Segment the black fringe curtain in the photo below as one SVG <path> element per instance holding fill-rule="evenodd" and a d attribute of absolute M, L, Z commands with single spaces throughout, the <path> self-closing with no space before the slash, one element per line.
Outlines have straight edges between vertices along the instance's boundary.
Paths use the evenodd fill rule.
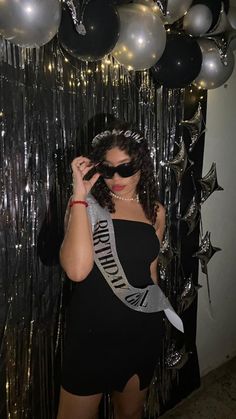
<path fill-rule="evenodd" d="M 160 190 L 160 198 L 167 208 L 168 221 L 167 226 L 168 251 L 162 254 L 161 281 L 162 287 L 185 322 L 185 336 L 181 336 L 168 326 L 163 351 L 163 359 L 157 370 L 150 389 L 145 412 L 147 418 L 155 418 L 200 385 L 199 372 L 195 342 L 196 326 L 197 294 L 187 308 L 181 295 L 189 276 L 197 286 L 198 261 L 191 256 L 198 249 L 199 225 L 196 221 L 192 232 L 188 235 L 185 222 L 182 218 L 193 196 L 200 196 L 194 181 L 201 176 L 203 149 L 203 134 L 191 153 L 187 152 L 193 135 L 181 125 L 181 121 L 192 116 L 183 114 L 188 108 L 184 89 L 169 90 L 154 86 L 147 71 L 139 73 L 130 73 L 115 62 L 111 56 L 100 62 L 86 64 L 64 54 L 55 39 L 39 50 L 20 48 L 0 39 L 0 163 L 1 198 L 0 219 L 1 224 L 0 235 L 0 413 L 1 419 L 51 419 L 55 417 L 57 408 L 61 357 L 63 340 L 63 315 L 70 287 L 59 265 L 58 252 L 63 235 L 63 217 L 67 201 L 71 191 L 71 178 L 70 161 L 78 154 L 89 154 L 91 138 L 115 117 L 134 122 L 145 132 L 149 142 Z M 100 417 L 106 419 L 112 417 L 110 398 L 106 395 L 101 406 Z M 183 159 L 175 158 L 185 142 L 184 160 L 186 164 L 182 167 Z M 205 94 L 202 102 L 196 92 L 194 106 L 201 102 L 204 116 Z"/>

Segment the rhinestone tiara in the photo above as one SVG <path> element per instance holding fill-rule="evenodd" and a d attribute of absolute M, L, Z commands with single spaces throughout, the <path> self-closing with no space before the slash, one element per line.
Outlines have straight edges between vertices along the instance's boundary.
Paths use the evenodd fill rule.
<path fill-rule="evenodd" d="M 133 139 L 135 142 L 139 143 L 143 140 L 143 136 L 140 134 L 134 131 L 128 130 L 121 130 L 113 129 L 112 131 L 108 130 L 102 132 L 98 134 L 93 138 L 92 142 L 92 146 L 96 146 L 101 140 L 107 137 L 114 135 L 120 135 L 122 134 L 125 138 L 129 139 Z"/>

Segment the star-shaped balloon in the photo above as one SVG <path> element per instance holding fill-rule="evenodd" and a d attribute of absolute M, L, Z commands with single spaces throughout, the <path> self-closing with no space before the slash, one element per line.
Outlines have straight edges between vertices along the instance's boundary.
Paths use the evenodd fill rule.
<path fill-rule="evenodd" d="M 179 146 L 179 150 L 173 159 L 169 161 L 165 162 L 161 162 L 161 165 L 169 167 L 174 171 L 177 183 L 179 185 L 182 179 L 182 177 L 186 169 L 188 162 L 188 157 L 185 145 L 183 141 L 182 140 Z M 189 163 L 193 164 L 192 162 Z"/>
<path fill-rule="evenodd" d="M 201 285 L 195 285 L 193 282 L 192 278 L 192 274 L 185 280 L 184 285 L 182 291 L 178 299 L 179 301 L 179 307 L 180 313 L 184 312 L 192 303 L 197 295 L 198 290 L 201 288 Z"/>
<path fill-rule="evenodd" d="M 159 272 L 159 278 L 161 282 L 162 283 L 168 282 L 167 281 L 168 277 L 168 273 L 166 268 L 164 268 L 160 267 Z"/>
<path fill-rule="evenodd" d="M 186 211 L 186 212 L 181 219 L 187 223 L 189 228 L 187 235 L 189 235 L 195 228 L 197 224 L 198 224 L 201 217 L 200 209 L 200 205 L 197 203 L 196 198 L 195 196 L 194 196 L 191 201 Z"/>
<path fill-rule="evenodd" d="M 170 263 L 174 256 L 174 252 L 171 246 L 168 235 L 165 235 L 164 239 L 161 246 L 160 252 L 158 257 L 158 261 L 161 267 L 162 268 L 166 268 Z"/>
<path fill-rule="evenodd" d="M 206 200 L 214 191 L 219 190 L 223 190 L 223 188 L 222 187 L 218 185 L 216 169 L 216 163 L 212 163 L 212 165 L 208 173 L 202 178 L 198 180 L 201 186 L 201 203 L 205 202 Z"/>
<path fill-rule="evenodd" d="M 217 21 L 214 27 L 203 36 L 207 36 L 206 37 L 212 36 L 219 35 L 223 33 L 229 25 L 229 24 L 225 10 L 225 5 L 222 1 L 221 6 L 221 8 L 219 16 Z"/>
<path fill-rule="evenodd" d="M 210 232 L 207 231 L 204 237 L 202 238 L 198 251 L 193 254 L 193 257 L 197 257 L 200 260 L 201 264 L 201 269 L 204 274 L 207 274 L 207 265 L 210 260 L 216 252 L 221 250 L 220 248 L 212 246 L 210 238 Z"/>
<path fill-rule="evenodd" d="M 201 265 L 201 269 L 204 274 L 206 274 L 207 280 L 208 295 L 209 303 L 211 304 L 210 288 L 209 284 L 208 271 L 207 265 L 209 261 L 216 252 L 221 250 L 220 248 L 212 246 L 210 238 L 210 233 L 206 232 L 205 236 L 202 239 L 199 248 L 197 252 L 193 254 L 193 257 L 197 257 L 200 261 Z"/>
<path fill-rule="evenodd" d="M 167 355 L 165 359 L 165 364 L 168 369 L 181 369 L 185 364 L 188 360 L 191 353 L 192 352 L 186 352 L 185 344 L 181 349 L 177 349 L 175 344 L 173 343 L 172 343 L 167 353 Z"/>
<path fill-rule="evenodd" d="M 236 40 L 236 29 L 230 29 L 232 30 L 227 30 L 223 35 L 226 43 L 228 48 L 229 46 L 233 51 L 235 50 Z"/>
<path fill-rule="evenodd" d="M 180 126 L 181 125 L 187 128 L 190 134 L 191 138 L 191 142 L 189 147 L 189 151 L 192 151 L 193 148 L 202 135 L 206 130 L 201 107 L 201 103 L 199 103 L 198 108 L 196 112 L 192 118 L 188 120 L 184 120 L 180 122 Z"/>

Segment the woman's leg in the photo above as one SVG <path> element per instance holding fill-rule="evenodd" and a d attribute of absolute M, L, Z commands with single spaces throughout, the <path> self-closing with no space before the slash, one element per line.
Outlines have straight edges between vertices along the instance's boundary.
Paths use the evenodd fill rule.
<path fill-rule="evenodd" d="M 135 375 L 130 378 L 122 392 L 115 391 L 113 394 L 113 401 L 115 413 L 115 419 L 141 419 L 142 417 L 143 409 L 147 393 L 147 389 L 140 391 L 139 386 L 139 376 Z"/>
<path fill-rule="evenodd" d="M 98 394 L 87 396 L 80 396 L 72 394 L 61 388 L 59 405 L 57 419 L 96 419 L 99 405 L 103 394 Z"/>

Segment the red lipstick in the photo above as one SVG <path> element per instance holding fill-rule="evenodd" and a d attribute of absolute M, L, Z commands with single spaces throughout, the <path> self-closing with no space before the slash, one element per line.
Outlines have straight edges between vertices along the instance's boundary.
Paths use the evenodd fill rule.
<path fill-rule="evenodd" d="M 113 185 L 112 188 L 113 191 L 116 192 L 122 191 L 125 187 L 126 186 L 120 185 Z"/>

